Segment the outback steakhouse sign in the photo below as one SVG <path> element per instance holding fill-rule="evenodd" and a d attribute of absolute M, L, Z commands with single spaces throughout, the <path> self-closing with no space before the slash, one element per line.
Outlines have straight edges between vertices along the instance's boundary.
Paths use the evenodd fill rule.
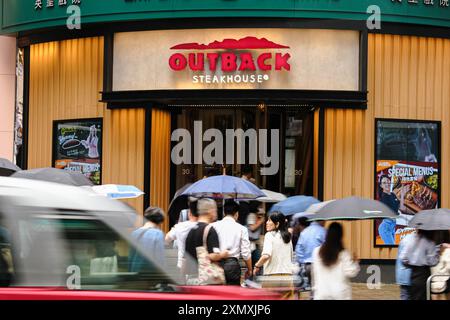
<path fill-rule="evenodd" d="M 290 54 L 285 51 L 290 47 L 275 43 L 264 38 L 258 38 L 249 36 L 237 40 L 233 39 L 225 39 L 221 41 L 215 41 L 208 44 L 190 43 L 177 44 L 169 49 L 178 51 L 170 56 L 169 61 L 169 65 L 172 70 L 176 72 L 188 70 L 193 73 L 192 78 L 192 83 L 262 83 L 270 79 L 268 71 L 275 71 L 282 72 L 290 71 L 291 65 L 289 64 Z"/>
<path fill-rule="evenodd" d="M 114 33 L 113 80 L 113 91 L 180 90 L 204 90 L 208 89 L 223 90 L 333 90 L 358 91 L 360 87 L 360 31 L 353 30 L 302 29 L 252 28 L 213 29 L 156 30 Z"/>

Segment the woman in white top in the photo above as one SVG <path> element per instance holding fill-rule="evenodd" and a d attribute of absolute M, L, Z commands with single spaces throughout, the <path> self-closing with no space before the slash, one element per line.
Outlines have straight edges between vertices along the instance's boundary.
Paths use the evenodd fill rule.
<path fill-rule="evenodd" d="M 265 235 L 262 253 L 260 258 L 255 265 L 253 275 L 258 274 L 262 266 L 264 266 L 263 271 L 264 276 L 268 276 L 274 279 L 269 278 L 263 283 L 263 287 L 286 287 L 282 290 L 284 298 L 291 298 L 293 295 L 293 284 L 292 280 L 293 268 L 292 258 L 293 254 L 293 249 L 291 239 L 291 234 L 289 233 L 286 218 L 281 212 L 273 212 L 269 217 L 266 226 L 267 232 Z"/>
<path fill-rule="evenodd" d="M 349 252 L 345 250 L 342 243 L 343 231 L 341 224 L 334 222 L 329 227 L 324 244 L 313 251 L 312 276 L 313 291 L 315 300 L 351 300 L 352 294 L 351 285 L 349 279 L 356 276 L 360 270 L 358 262 L 353 261 Z"/>

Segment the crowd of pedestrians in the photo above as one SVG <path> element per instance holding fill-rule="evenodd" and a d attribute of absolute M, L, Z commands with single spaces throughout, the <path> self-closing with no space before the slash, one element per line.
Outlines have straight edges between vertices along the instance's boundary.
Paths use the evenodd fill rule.
<path fill-rule="evenodd" d="M 438 231 L 430 231 L 418 229 L 404 237 L 399 244 L 398 256 L 396 264 L 396 279 L 397 283 L 400 287 L 402 300 L 423 300 L 427 299 L 427 281 L 432 274 L 433 276 L 430 289 L 434 299 L 445 299 L 449 298 L 450 286 L 450 234 L 448 230 Z"/>
<path fill-rule="evenodd" d="M 146 248 L 157 263 L 164 266 L 164 246 L 173 246 L 177 251 L 177 267 L 186 284 L 212 284 L 243 285 L 246 280 L 258 281 L 265 288 L 273 288 L 282 293 L 284 298 L 293 298 L 295 286 L 314 291 L 314 299 L 351 299 L 351 289 L 348 279 L 356 275 L 359 270 L 358 263 L 352 260 L 350 254 L 342 247 L 342 226 L 335 222 L 326 230 L 323 223 L 316 222 L 310 223 L 302 217 L 297 221 L 291 221 L 280 212 L 273 212 L 266 217 L 261 204 L 245 203 L 249 211 L 244 224 L 240 223 L 239 214 L 242 203 L 231 199 L 225 200 L 223 204 L 223 218 L 218 220 L 217 204 L 215 200 L 204 198 L 198 199 L 190 198 L 189 207 L 184 213 L 184 219 L 173 226 L 165 236 L 159 227 L 165 218 L 161 209 L 152 207 L 146 210 L 144 216 L 147 221 L 144 226 L 133 232 L 132 236 Z M 132 271 L 155 267 L 144 263 L 144 259 L 135 252 L 130 252 Z M 206 277 L 203 268 L 209 273 L 223 272 L 223 279 L 218 274 L 216 278 Z M 294 282 L 297 277 L 302 281 Z"/>
<path fill-rule="evenodd" d="M 177 268 L 185 284 L 212 284 L 243 285 L 256 280 L 264 288 L 274 288 L 288 299 L 293 297 L 295 289 L 310 291 L 310 299 L 323 300 L 339 300 L 352 299 L 352 290 L 350 279 L 358 275 L 360 268 L 358 259 L 343 247 L 343 226 L 337 222 L 329 223 L 326 229 L 324 222 L 310 222 L 304 217 L 292 221 L 280 212 L 272 212 L 267 216 L 260 202 L 240 202 L 230 199 L 223 201 L 223 218 L 218 220 L 218 208 L 215 200 L 206 198 L 189 198 L 189 209 L 181 213 L 184 217 L 165 236 L 160 228 L 165 218 L 161 208 L 149 207 L 144 214 L 146 223 L 131 234 L 151 254 L 152 260 L 159 268 L 166 266 L 164 246 L 173 246 L 177 251 Z M 433 231 L 417 230 L 402 239 L 399 246 L 396 268 L 396 280 L 400 288 L 400 296 L 402 300 L 423 300 L 427 298 L 427 279 L 432 275 L 431 289 L 434 299 L 447 299 L 450 289 L 450 231 Z M 155 266 L 132 250 L 129 256 L 131 260 L 131 271 L 154 270 Z M 249 212 L 243 219 L 238 219 L 243 205 Z"/>

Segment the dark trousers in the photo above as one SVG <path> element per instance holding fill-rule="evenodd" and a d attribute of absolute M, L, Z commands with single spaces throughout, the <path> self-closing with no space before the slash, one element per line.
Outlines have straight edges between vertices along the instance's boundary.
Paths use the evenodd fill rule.
<path fill-rule="evenodd" d="M 410 296 L 411 296 L 410 292 L 411 290 L 411 286 L 407 285 L 400 285 L 400 296 L 401 300 L 410 300 Z"/>
<path fill-rule="evenodd" d="M 426 266 L 411 266 L 411 276 L 410 299 L 413 300 L 426 300 L 426 283 L 428 278 L 431 274 L 430 267 Z"/>
<path fill-rule="evenodd" d="M 221 264 L 224 270 L 227 285 L 240 285 L 241 275 L 241 268 L 238 259 L 234 258 L 229 258 L 222 260 Z"/>

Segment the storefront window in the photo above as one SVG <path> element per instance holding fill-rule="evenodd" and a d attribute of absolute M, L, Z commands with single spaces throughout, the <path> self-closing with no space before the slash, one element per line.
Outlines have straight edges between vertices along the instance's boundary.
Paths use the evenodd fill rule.
<path fill-rule="evenodd" d="M 312 162 L 313 138 L 313 129 L 312 124 L 313 118 L 313 114 L 309 112 L 287 111 L 285 117 L 285 151 L 284 190 L 286 194 L 291 195 L 304 195 L 302 194 L 312 195 Z"/>
<path fill-rule="evenodd" d="M 313 125 L 314 113 L 309 109 L 298 107 L 292 108 L 266 107 L 236 107 L 222 108 L 213 106 L 207 107 L 186 107 L 180 108 L 176 118 L 176 127 L 172 130 L 181 129 L 185 134 L 189 133 L 188 143 L 191 147 L 186 158 L 178 164 L 173 164 L 173 177 L 172 181 L 175 185 L 172 191 L 182 190 L 185 186 L 208 176 L 222 174 L 225 170 L 227 175 L 240 176 L 251 171 L 250 180 L 260 187 L 289 195 L 312 195 L 313 185 Z M 279 158 L 277 172 L 269 175 L 262 175 L 261 170 L 264 166 L 261 162 L 259 151 L 262 142 L 267 149 L 267 156 L 275 156 L 275 147 Z M 203 156 L 211 150 L 211 145 L 218 140 L 207 135 L 210 128 L 221 134 L 219 145 L 222 155 L 210 162 Z M 227 134 L 227 129 L 240 130 L 245 134 L 243 139 L 234 138 L 234 145 L 228 145 Z M 278 130 L 279 134 L 276 143 L 269 137 L 272 130 Z M 172 150 L 185 140 L 179 137 L 172 141 Z M 261 142 L 260 129 L 266 130 L 268 134 L 267 139 Z M 184 153 L 177 149 L 177 155 L 184 157 Z M 217 149 L 211 154 L 217 157 Z M 255 140 L 250 139 L 253 131 Z M 172 219 L 171 223 L 175 223 L 176 219 Z"/>

